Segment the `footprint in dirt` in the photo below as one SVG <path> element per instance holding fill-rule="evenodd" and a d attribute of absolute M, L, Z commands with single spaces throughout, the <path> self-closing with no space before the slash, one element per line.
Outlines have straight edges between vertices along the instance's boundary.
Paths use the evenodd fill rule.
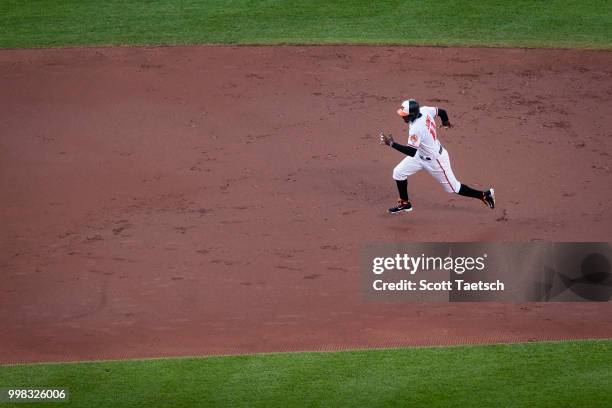
<path fill-rule="evenodd" d="M 496 219 L 497 222 L 505 222 L 509 221 L 507 214 L 507 210 L 505 209 L 504 209 L 501 216 L 497 218 Z"/>

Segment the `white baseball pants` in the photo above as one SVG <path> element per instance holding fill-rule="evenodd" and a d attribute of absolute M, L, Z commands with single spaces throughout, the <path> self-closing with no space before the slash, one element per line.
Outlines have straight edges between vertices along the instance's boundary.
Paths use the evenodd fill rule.
<path fill-rule="evenodd" d="M 452 193 L 458 193 L 461 186 L 461 184 L 456 178 L 452 170 L 448 153 L 445 148 L 442 154 L 437 158 L 432 158 L 428 160 L 420 158 L 418 153 L 413 157 L 408 156 L 401 161 L 393 170 L 393 178 L 400 181 L 405 180 L 411 175 L 423 169 L 424 169 L 435 179 L 440 183 L 447 192 Z"/>

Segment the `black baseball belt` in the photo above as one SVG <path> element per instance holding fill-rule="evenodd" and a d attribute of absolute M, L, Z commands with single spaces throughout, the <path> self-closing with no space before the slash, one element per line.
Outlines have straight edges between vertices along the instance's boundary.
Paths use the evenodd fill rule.
<path fill-rule="evenodd" d="M 419 155 L 419 157 L 423 160 L 431 161 L 433 159 L 430 157 Z M 440 145 L 439 154 L 441 155 L 444 149 L 443 148 L 441 144 Z"/>

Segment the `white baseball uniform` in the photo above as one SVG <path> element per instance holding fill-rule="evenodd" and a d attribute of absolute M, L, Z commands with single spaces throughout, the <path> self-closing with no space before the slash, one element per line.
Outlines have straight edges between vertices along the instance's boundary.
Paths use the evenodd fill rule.
<path fill-rule="evenodd" d="M 414 157 L 407 156 L 393 169 L 393 178 L 396 180 L 406 180 L 408 176 L 412 175 L 423 168 L 442 185 L 447 192 L 458 193 L 461 186 L 461 184 L 456 178 L 452 170 L 450 160 L 448 153 L 442 146 L 437 138 L 435 118 L 437 115 L 437 108 L 424 106 L 420 108 L 421 117 L 417 118 L 410 124 L 408 132 L 408 141 L 407 145 L 417 149 L 417 151 Z"/>

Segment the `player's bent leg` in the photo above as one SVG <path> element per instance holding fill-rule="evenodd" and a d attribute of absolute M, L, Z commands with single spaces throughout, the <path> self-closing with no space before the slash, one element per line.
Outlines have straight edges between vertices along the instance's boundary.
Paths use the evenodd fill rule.
<path fill-rule="evenodd" d="M 452 192 L 460 195 L 479 199 L 492 209 L 495 207 L 495 199 L 494 190 L 490 189 L 485 191 L 479 191 L 459 182 L 456 178 L 452 170 L 449 157 L 447 151 L 444 151 L 440 157 L 434 161 L 432 160 L 428 167 L 429 172 L 439 181 L 447 192 Z"/>
<path fill-rule="evenodd" d="M 422 168 L 420 163 L 412 157 L 407 157 L 399 163 L 393 170 L 393 177 L 396 182 L 399 196 L 398 205 L 388 209 L 388 212 L 393 214 L 403 212 L 407 212 L 412 211 L 412 206 L 409 199 L 407 187 L 408 183 L 408 176 L 418 171 Z"/>

